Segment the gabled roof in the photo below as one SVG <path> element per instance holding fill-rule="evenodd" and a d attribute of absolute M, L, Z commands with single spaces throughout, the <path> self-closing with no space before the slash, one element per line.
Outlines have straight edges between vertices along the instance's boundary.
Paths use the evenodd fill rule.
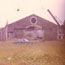
<path fill-rule="evenodd" d="M 52 29 L 50 28 L 56 29 L 57 27 L 57 25 L 41 17 L 34 14 L 31 15 L 26 17 L 16 21 L 15 22 L 8 25 L 8 27 L 11 31 L 13 27 L 14 28 L 25 28 L 27 26 L 31 25 L 30 20 L 31 17 L 36 17 L 38 22 L 37 21 L 37 25 L 42 26 L 43 29 Z"/>
<path fill-rule="evenodd" d="M 56 24 L 50 21 L 49 21 L 46 19 L 34 14 L 27 16 L 19 20 L 12 22 L 14 23 L 8 24 L 11 25 L 15 23 L 17 23 L 21 21 L 21 22 L 28 18 L 32 17 L 33 16 L 37 17 L 45 21 L 47 22 L 45 23 L 48 23 L 56 25 Z"/>

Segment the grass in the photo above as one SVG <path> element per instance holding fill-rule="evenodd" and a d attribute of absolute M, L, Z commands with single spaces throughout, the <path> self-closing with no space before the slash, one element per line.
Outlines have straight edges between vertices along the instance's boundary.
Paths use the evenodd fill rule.
<path fill-rule="evenodd" d="M 34 44 L 30 43 L 29 44 L 27 43 L 23 44 L 25 43 L 21 44 L 15 44 L 8 41 L 7 43 L 7 41 L 2 43 L 1 41 L 0 46 L 0 65 L 65 65 L 65 42 L 64 44 L 65 41 L 63 40 L 59 40 L 61 41 L 49 41 L 37 43 L 32 43 Z"/>

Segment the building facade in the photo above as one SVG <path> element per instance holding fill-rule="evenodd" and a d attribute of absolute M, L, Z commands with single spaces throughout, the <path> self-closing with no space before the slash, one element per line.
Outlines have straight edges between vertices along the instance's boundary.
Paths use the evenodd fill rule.
<path fill-rule="evenodd" d="M 2 30 L 1 28 L 0 35 L 0 39 L 2 40 L 4 40 L 16 38 L 26 38 L 37 39 L 50 40 L 55 40 L 60 39 L 57 37 L 59 37 L 58 33 L 59 35 L 59 30 L 58 32 L 59 28 L 58 25 L 55 24 L 47 20 L 36 15 L 32 14 L 32 15 L 26 17 L 17 21 L 16 21 L 13 23 L 6 25 Z M 6 33 L 1 32 L 3 31 Z M 62 36 L 61 34 L 60 36 Z M 3 33 L 3 34 L 2 35 L 2 33 Z M 1 39 L 1 38 L 2 38 L 3 39 Z"/>

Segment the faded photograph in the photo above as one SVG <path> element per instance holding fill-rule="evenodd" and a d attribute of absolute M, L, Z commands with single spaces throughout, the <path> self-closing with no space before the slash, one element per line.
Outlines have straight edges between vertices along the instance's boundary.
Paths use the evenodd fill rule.
<path fill-rule="evenodd" d="M 0 0 L 0 65 L 65 65 L 65 0 L 7 0 L 3 1 L 5 0 Z"/>

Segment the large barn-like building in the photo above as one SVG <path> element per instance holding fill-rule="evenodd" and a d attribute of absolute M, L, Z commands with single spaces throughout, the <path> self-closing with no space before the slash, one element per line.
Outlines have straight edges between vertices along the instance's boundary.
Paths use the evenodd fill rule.
<path fill-rule="evenodd" d="M 32 14 L 33 15 L 28 16 L 13 23 L 6 25 L 4 28 L 0 29 L 0 40 L 4 40 L 16 38 L 28 38 L 28 37 L 33 39 L 37 39 L 50 40 L 55 40 L 63 38 L 62 31 L 59 32 L 59 28 L 58 25 L 51 22 L 47 20 L 36 15 Z"/>

